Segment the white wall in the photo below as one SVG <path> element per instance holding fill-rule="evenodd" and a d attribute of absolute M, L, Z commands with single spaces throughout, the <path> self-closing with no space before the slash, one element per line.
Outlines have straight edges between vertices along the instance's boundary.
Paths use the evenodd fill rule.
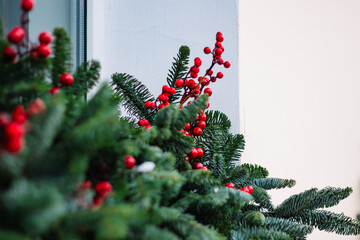
<path fill-rule="evenodd" d="M 259 0 L 255 1 L 240 0 L 239 8 L 240 34 L 240 80 L 241 128 L 245 135 L 247 143 L 243 161 L 260 164 L 267 167 L 273 177 L 295 178 L 298 184 L 293 189 L 273 191 L 272 195 L 278 204 L 286 197 L 312 187 L 337 186 L 335 187 L 353 186 L 354 193 L 333 210 L 338 212 L 342 212 L 353 217 L 360 212 L 360 17 L 360 0 L 314 0 L 310 1 L 298 0 Z M 348 237 L 316 232 L 308 239 L 360 239 L 357 237 Z"/>
<path fill-rule="evenodd" d="M 225 50 L 223 58 L 230 61 L 233 67 L 227 69 L 217 66 L 214 72 L 221 70 L 224 74 L 224 78 L 212 85 L 213 94 L 210 99 L 211 109 L 221 109 L 233 120 L 233 132 L 239 132 L 238 70 L 238 16 L 238 0 L 221 1 L 215 0 L 184 0 L 180 1 L 174 0 L 155 0 L 151 1 L 145 0 L 91 0 L 87 3 L 89 7 L 88 24 L 88 59 L 94 58 L 100 60 L 102 65 L 102 78 L 108 78 L 115 72 L 125 72 L 132 75 L 144 83 L 156 97 L 161 93 L 161 88 L 166 82 L 168 70 L 181 45 L 188 45 L 191 50 L 191 64 L 193 64 L 193 59 L 198 56 L 203 60 L 202 73 L 210 66 L 211 60 L 210 56 L 203 53 L 203 47 L 208 46 L 213 47 L 215 43 L 215 36 L 217 31 L 222 31 L 225 39 L 223 43 Z"/>

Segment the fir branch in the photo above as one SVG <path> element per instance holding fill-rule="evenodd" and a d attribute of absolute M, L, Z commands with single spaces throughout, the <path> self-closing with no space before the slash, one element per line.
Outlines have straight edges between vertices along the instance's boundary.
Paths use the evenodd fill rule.
<path fill-rule="evenodd" d="M 208 169 L 212 172 L 214 177 L 219 179 L 223 179 L 225 176 L 225 164 L 223 156 L 220 154 L 214 154 L 210 160 L 209 159 Z"/>
<path fill-rule="evenodd" d="M 182 88 L 177 88 L 175 87 L 175 83 L 177 79 L 185 77 L 187 71 L 189 60 L 190 50 L 188 46 L 181 46 L 177 55 L 177 57 L 174 57 L 174 62 L 173 62 L 170 70 L 169 71 L 167 78 L 167 82 L 170 87 L 174 87 L 176 88 L 176 89 L 176 93 L 172 96 L 169 96 L 169 102 L 171 103 L 177 100 L 181 95 Z"/>
<path fill-rule="evenodd" d="M 273 229 L 282 231 L 288 234 L 293 237 L 298 239 L 300 238 L 305 239 L 305 236 L 311 233 L 313 229 L 311 226 L 305 225 L 291 220 L 278 218 L 268 217 L 266 217 L 264 226 L 269 229 Z"/>
<path fill-rule="evenodd" d="M 270 240 L 274 239 L 279 240 L 291 240 L 292 238 L 287 234 L 281 231 L 267 229 L 259 227 L 242 227 L 244 228 L 240 228 L 237 232 L 233 232 L 232 235 L 232 240 L 250 240 L 248 239 L 257 240 Z"/>
<path fill-rule="evenodd" d="M 342 200 L 348 197 L 353 190 L 350 188 L 341 189 L 343 188 L 336 188 L 328 187 L 320 190 L 318 190 L 315 188 L 311 189 L 299 194 L 292 196 L 279 205 L 276 210 L 276 216 L 288 217 L 293 216 L 298 214 L 304 210 L 314 210 L 319 208 L 330 207 L 338 204 Z"/>
<path fill-rule="evenodd" d="M 246 164 L 242 164 L 240 167 L 246 170 L 248 174 L 251 179 L 264 178 L 266 178 L 267 177 L 269 173 L 267 169 L 261 166 L 255 164 L 251 164 L 245 163 Z"/>
<path fill-rule="evenodd" d="M 66 72 L 70 72 L 72 66 L 71 63 L 71 44 L 70 39 L 67 34 L 65 30 L 62 28 L 55 28 L 53 34 L 55 38 L 54 43 L 53 50 L 54 48 L 54 56 L 52 59 L 52 81 L 54 86 L 59 85 L 59 79 L 60 75 Z"/>
<path fill-rule="evenodd" d="M 271 201 L 271 198 L 267 192 L 263 189 L 259 187 L 255 186 L 252 187 L 254 187 L 254 191 L 252 194 L 252 195 L 254 198 L 256 203 L 260 204 L 261 207 L 269 210 L 273 210 L 274 208 L 274 207 Z"/>
<path fill-rule="evenodd" d="M 356 235 L 360 234 L 360 223 L 359 221 L 346 216 L 343 213 L 339 214 L 324 210 L 315 210 L 313 211 L 305 210 L 300 213 L 291 217 L 294 219 L 301 222 L 301 223 L 316 227 L 320 230 L 323 230 L 329 232 L 334 232 L 338 234 L 345 235 Z"/>
<path fill-rule="evenodd" d="M 123 105 L 130 115 L 135 117 L 139 119 L 147 119 L 151 124 L 156 110 L 149 110 L 145 108 L 144 103 L 147 101 L 154 101 L 154 98 L 147 88 L 139 81 L 130 75 L 126 74 L 118 73 L 112 74 L 112 81 L 111 85 L 115 88 L 115 96 L 122 97 L 123 101 Z"/>
<path fill-rule="evenodd" d="M 220 130 L 224 132 L 228 132 L 231 126 L 231 122 L 229 118 L 223 113 L 219 111 L 211 110 L 205 112 L 207 117 L 206 122 L 207 126 L 206 129 L 213 129 Z"/>
<path fill-rule="evenodd" d="M 261 179 L 256 179 L 250 182 L 250 185 L 252 185 L 260 187 L 267 190 L 274 189 L 278 189 L 288 187 L 293 187 L 296 183 L 296 181 L 291 179 L 270 178 L 259 178 Z"/>

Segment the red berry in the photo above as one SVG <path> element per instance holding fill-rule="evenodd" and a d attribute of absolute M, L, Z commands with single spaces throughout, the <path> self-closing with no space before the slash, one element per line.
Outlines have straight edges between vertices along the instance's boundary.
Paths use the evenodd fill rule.
<path fill-rule="evenodd" d="M 170 94 L 173 95 L 176 93 L 176 89 L 173 87 L 172 86 L 169 90 Z"/>
<path fill-rule="evenodd" d="M 195 73 L 199 73 L 199 68 L 197 67 L 193 67 L 191 71 Z"/>
<path fill-rule="evenodd" d="M 204 93 L 207 93 L 210 97 L 212 94 L 212 90 L 210 88 L 206 88 L 204 91 Z"/>
<path fill-rule="evenodd" d="M 57 87 L 52 87 L 49 91 L 49 93 L 53 95 L 57 95 L 60 91 L 61 90 Z"/>
<path fill-rule="evenodd" d="M 224 35 L 220 32 L 221 31 L 217 32 L 216 36 L 220 35 Z"/>
<path fill-rule="evenodd" d="M 17 137 L 19 138 L 14 138 L 6 139 L 3 145 L 4 149 L 9 153 L 11 154 L 15 154 L 22 150 L 22 149 L 24 146 L 24 139 L 21 137 Z"/>
<path fill-rule="evenodd" d="M 245 190 L 250 194 L 252 194 L 254 190 L 254 188 L 250 185 L 246 187 L 245 186 Z"/>
<path fill-rule="evenodd" d="M 178 88 L 183 86 L 184 81 L 181 79 L 177 79 L 175 82 L 175 86 L 178 87 Z"/>
<path fill-rule="evenodd" d="M 230 62 L 226 61 L 225 63 L 224 61 L 224 66 L 225 68 L 229 68 L 231 66 Z"/>
<path fill-rule="evenodd" d="M 21 5 L 21 9 L 25 12 L 27 12 L 31 11 L 34 5 L 34 1 L 32 0 L 22 0 Z"/>
<path fill-rule="evenodd" d="M 49 45 L 41 44 L 37 47 L 37 52 L 39 57 L 43 58 L 47 58 L 51 53 L 51 47 Z"/>
<path fill-rule="evenodd" d="M 35 59 L 39 58 L 38 57 L 38 52 L 35 50 L 31 50 L 30 52 L 30 56 Z"/>
<path fill-rule="evenodd" d="M 96 193 L 98 196 L 98 197 L 102 198 L 106 197 L 107 194 L 112 191 L 112 186 L 109 182 L 103 181 L 101 182 L 100 182 L 94 186 L 94 189 Z"/>
<path fill-rule="evenodd" d="M 14 58 L 15 60 L 17 54 L 15 50 L 11 47 L 6 47 L 3 51 L 3 59 L 8 62 L 10 62 L 14 61 Z"/>
<path fill-rule="evenodd" d="M 210 103 L 208 102 L 207 101 L 207 105 L 206 109 L 208 109 L 210 107 Z"/>
<path fill-rule="evenodd" d="M 25 36 L 25 30 L 21 27 L 14 27 L 9 33 L 7 37 L 9 42 L 14 43 L 12 44 L 17 44 L 21 42 Z"/>
<path fill-rule="evenodd" d="M 20 123 L 20 124 L 25 122 L 27 118 L 25 113 L 24 112 L 24 108 L 21 106 L 16 106 L 12 114 L 12 117 L 15 122 Z"/>
<path fill-rule="evenodd" d="M 138 121 L 138 125 L 140 126 L 144 126 L 149 125 L 149 121 L 146 119 L 142 119 Z"/>
<path fill-rule="evenodd" d="M 9 124 L 5 126 L 4 133 L 6 139 L 15 138 L 19 138 L 24 134 L 24 130 L 22 126 L 19 123 L 15 122 L 10 122 Z"/>
<path fill-rule="evenodd" d="M 193 134 L 196 136 L 200 136 L 202 133 L 202 129 L 198 127 L 195 127 L 193 130 Z"/>
<path fill-rule="evenodd" d="M 165 93 L 169 93 L 170 89 L 171 88 L 167 85 L 164 85 L 162 88 L 162 92 Z"/>
<path fill-rule="evenodd" d="M 160 101 L 164 103 L 169 101 L 169 100 L 168 96 L 164 95 L 165 94 L 160 94 L 158 98 Z"/>
<path fill-rule="evenodd" d="M 34 115 L 44 112 L 46 109 L 46 107 L 44 103 L 41 99 L 38 98 L 28 106 L 27 111 L 26 110 L 27 115 Z"/>
<path fill-rule="evenodd" d="M 245 192 L 245 188 L 240 188 L 237 190 Z"/>
<path fill-rule="evenodd" d="M 206 125 L 205 121 L 200 120 L 197 124 L 198 127 L 202 129 L 203 129 L 207 126 Z"/>
<path fill-rule="evenodd" d="M 144 105 L 146 109 L 154 109 L 156 106 L 154 102 L 148 101 L 147 102 L 146 101 Z"/>
<path fill-rule="evenodd" d="M 136 161 L 134 157 L 130 156 L 125 156 L 124 161 L 125 161 L 125 165 L 127 169 L 131 169 L 136 165 Z"/>
<path fill-rule="evenodd" d="M 169 102 L 165 102 L 164 105 L 165 107 L 169 105 Z"/>
<path fill-rule="evenodd" d="M 221 58 L 217 60 L 218 64 L 221 65 L 224 63 L 224 60 Z"/>
<path fill-rule="evenodd" d="M 190 162 L 190 159 L 187 155 L 185 158 L 184 156 L 184 161 L 189 162 Z"/>
<path fill-rule="evenodd" d="M 223 42 L 224 38 L 222 34 L 220 34 L 216 36 L 216 40 L 219 42 Z"/>
<path fill-rule="evenodd" d="M 72 75 L 68 73 L 63 73 L 60 77 L 60 82 L 63 86 L 67 87 L 72 85 L 74 81 L 74 79 Z"/>
<path fill-rule="evenodd" d="M 87 180 L 86 180 L 80 184 L 80 187 L 84 189 L 88 189 L 91 188 L 92 184 L 91 181 Z"/>
<path fill-rule="evenodd" d="M 191 149 L 190 153 L 188 154 L 190 158 L 192 158 L 193 159 L 198 157 L 198 152 L 196 148 L 192 148 L 194 149 Z"/>
<path fill-rule="evenodd" d="M 196 169 L 202 169 L 203 168 L 203 164 L 198 162 L 197 162 L 193 164 L 193 168 Z"/>
<path fill-rule="evenodd" d="M 223 46 L 221 47 L 219 48 L 224 52 L 225 51 Z"/>
<path fill-rule="evenodd" d="M 221 42 L 216 42 L 215 45 L 215 47 L 219 48 L 223 47 L 222 46 Z"/>
<path fill-rule="evenodd" d="M 189 80 L 187 86 L 191 89 L 192 89 L 196 88 L 197 84 L 194 80 Z"/>
<path fill-rule="evenodd" d="M 210 47 L 205 47 L 204 49 L 204 53 L 207 54 L 211 53 L 211 51 Z"/>
<path fill-rule="evenodd" d="M 219 48 L 217 48 L 215 51 L 215 55 L 220 55 L 224 52 Z"/>
<path fill-rule="evenodd" d="M 211 76 L 213 74 L 213 70 L 207 70 L 207 75 Z"/>
<path fill-rule="evenodd" d="M 202 63 L 201 59 L 198 57 L 197 56 L 194 60 L 194 63 L 196 67 L 200 67 Z"/>
<path fill-rule="evenodd" d="M 218 72 L 217 74 L 217 78 L 221 79 L 222 77 L 223 79 L 223 73 L 222 72 Z"/>
<path fill-rule="evenodd" d="M 161 109 L 165 107 L 164 104 L 162 104 L 162 103 L 158 105 L 158 109 Z"/>
<path fill-rule="evenodd" d="M 151 125 L 147 125 L 146 124 L 145 129 L 147 129 L 147 130 L 152 128 L 152 126 Z"/>
<path fill-rule="evenodd" d="M 215 55 L 216 60 L 217 59 L 220 59 L 221 57 L 221 55 Z"/>
<path fill-rule="evenodd" d="M 191 78 L 197 78 L 198 74 L 193 72 L 190 73 Z"/>
<path fill-rule="evenodd" d="M 230 182 L 226 184 L 227 189 L 228 188 L 230 188 L 234 189 L 235 187 L 233 183 Z"/>
<path fill-rule="evenodd" d="M 201 113 L 201 115 L 199 117 L 200 120 L 205 121 L 206 121 L 207 117 L 208 116 L 204 113 Z"/>
<path fill-rule="evenodd" d="M 202 148 L 201 147 L 197 147 L 196 149 L 198 153 L 197 158 L 201 158 L 204 154 L 204 152 Z"/>
<path fill-rule="evenodd" d="M 39 42 L 42 44 L 48 45 L 52 40 L 52 34 L 48 32 L 42 32 L 41 34 L 40 32 L 39 38 Z"/>
<path fill-rule="evenodd" d="M 202 170 L 207 171 L 209 169 L 205 166 L 203 166 Z"/>
<path fill-rule="evenodd" d="M 216 77 L 211 77 L 211 82 L 216 82 Z"/>
<path fill-rule="evenodd" d="M 186 130 L 190 130 L 191 126 L 191 124 L 189 123 L 187 123 L 184 128 Z"/>

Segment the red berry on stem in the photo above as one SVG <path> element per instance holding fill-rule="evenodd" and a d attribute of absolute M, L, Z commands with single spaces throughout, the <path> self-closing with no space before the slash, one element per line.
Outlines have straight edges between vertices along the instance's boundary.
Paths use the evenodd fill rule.
<path fill-rule="evenodd" d="M 173 95 L 176 93 L 176 89 L 173 87 L 172 86 L 169 90 L 169 92 L 172 96 Z"/>
<path fill-rule="evenodd" d="M 49 93 L 53 95 L 57 95 L 60 91 L 61 90 L 57 87 L 52 87 L 49 91 Z"/>
<path fill-rule="evenodd" d="M 219 42 L 223 42 L 224 38 L 222 34 L 220 34 L 216 36 L 216 40 Z"/>
<path fill-rule="evenodd" d="M 196 136 L 200 136 L 202 133 L 202 129 L 198 127 L 195 127 L 193 130 L 193 134 Z"/>
<path fill-rule="evenodd" d="M 150 101 L 147 101 L 147 103 L 146 101 L 144 105 L 146 109 L 154 109 L 155 107 L 155 103 Z"/>
<path fill-rule="evenodd" d="M 165 93 L 169 93 L 170 87 L 168 85 L 164 85 L 162 88 L 162 92 Z"/>
<path fill-rule="evenodd" d="M 196 148 L 192 148 L 194 149 L 191 149 L 190 153 L 188 154 L 190 158 L 195 159 L 193 158 L 197 158 L 198 154 L 198 152 Z"/>
<path fill-rule="evenodd" d="M 191 89 L 197 88 L 196 87 L 197 85 L 195 81 L 193 80 L 189 80 L 187 86 Z"/>
<path fill-rule="evenodd" d="M 72 75 L 68 73 L 63 73 L 60 77 L 60 82 L 63 86 L 67 87 L 72 85 L 74 81 L 74 79 Z"/>
<path fill-rule="evenodd" d="M 203 164 L 198 162 L 197 162 L 193 164 L 193 168 L 196 169 L 202 169 L 203 168 Z"/>
<path fill-rule="evenodd" d="M 94 206 L 98 206 L 102 204 L 103 200 L 103 198 L 101 197 L 94 197 L 93 200 L 93 204 Z"/>
<path fill-rule="evenodd" d="M 194 60 L 194 63 L 196 67 L 200 67 L 202 63 L 201 59 L 198 57 L 197 56 Z"/>
<path fill-rule="evenodd" d="M 32 0 L 22 0 L 21 3 L 21 8 L 24 12 L 28 12 L 31 11 L 34 5 L 34 1 Z"/>
<path fill-rule="evenodd" d="M 207 74 L 211 76 L 213 74 L 213 70 L 207 70 Z"/>
<path fill-rule="evenodd" d="M 201 158 L 204 154 L 204 152 L 202 148 L 201 147 L 197 147 L 196 149 L 198 153 L 197 158 Z"/>
<path fill-rule="evenodd" d="M 206 125 L 205 121 L 200 120 L 197 124 L 197 126 L 201 128 L 201 129 L 205 129 Z"/>
<path fill-rule="evenodd" d="M 147 129 L 147 130 L 152 128 L 152 126 L 151 125 L 147 125 L 146 124 L 145 129 Z"/>
<path fill-rule="evenodd" d="M 219 48 L 223 47 L 222 46 L 221 42 L 216 42 L 215 45 L 215 47 Z"/>
<path fill-rule="evenodd" d="M 217 60 L 218 64 L 221 65 L 224 63 L 224 60 L 221 58 Z"/>
<path fill-rule="evenodd" d="M 211 53 L 211 51 L 210 47 L 205 47 L 204 49 L 204 53 L 207 54 Z"/>
<path fill-rule="evenodd" d="M 94 186 L 94 189 L 96 193 L 99 196 L 97 197 L 103 198 L 110 192 L 112 191 L 112 186 L 109 182 L 105 181 L 101 181 L 103 182 L 100 182 Z"/>
<path fill-rule="evenodd" d="M 203 166 L 202 170 L 207 171 L 209 169 L 205 166 Z"/>
<path fill-rule="evenodd" d="M 8 62 L 10 62 L 14 61 L 14 58 L 15 60 L 17 54 L 15 50 L 11 47 L 6 47 L 3 51 L 3 59 Z"/>
<path fill-rule="evenodd" d="M 184 156 L 184 161 L 189 162 L 190 162 L 190 159 L 187 155 L 185 158 Z"/>
<path fill-rule="evenodd" d="M 210 103 L 208 102 L 207 101 L 207 105 L 206 109 L 208 109 L 210 107 Z"/>
<path fill-rule="evenodd" d="M 224 35 L 220 32 L 221 31 L 217 32 L 216 36 L 220 35 Z"/>
<path fill-rule="evenodd" d="M 199 71 L 200 71 L 198 67 L 193 67 L 191 71 L 195 73 L 199 73 Z"/>
<path fill-rule="evenodd" d="M 181 79 L 177 79 L 175 82 L 175 86 L 178 87 L 178 88 L 183 86 L 184 81 Z"/>
<path fill-rule="evenodd" d="M 191 124 L 189 123 L 187 123 L 184 128 L 186 130 L 190 130 L 191 126 Z"/>
<path fill-rule="evenodd" d="M 215 50 L 215 55 L 221 55 L 223 53 L 222 49 L 218 48 Z"/>
<path fill-rule="evenodd" d="M 200 120 L 205 121 L 206 121 L 207 117 L 208 116 L 204 113 L 201 113 L 201 115 L 199 117 Z"/>
<path fill-rule="evenodd" d="M 35 115 L 44 112 L 46 109 L 46 107 L 43 101 L 39 98 L 38 98 L 28 106 L 26 113 L 28 115 Z"/>
<path fill-rule="evenodd" d="M 230 62 L 226 61 L 225 63 L 224 61 L 224 66 L 225 68 L 229 68 L 231 66 Z"/>
<path fill-rule="evenodd" d="M 168 96 L 167 96 L 164 94 L 160 94 L 158 98 L 161 102 L 168 102 L 169 100 Z"/>
<path fill-rule="evenodd" d="M 9 42 L 14 43 L 12 44 L 17 44 L 21 42 L 25 36 L 25 30 L 21 27 L 17 26 L 19 27 L 14 27 L 9 33 L 7 37 Z"/>
<path fill-rule="evenodd" d="M 216 82 L 216 77 L 211 77 L 211 82 Z"/>
<path fill-rule="evenodd" d="M 162 104 L 162 103 L 158 105 L 158 109 L 161 109 L 165 107 L 164 104 Z"/>
<path fill-rule="evenodd" d="M 20 138 L 24 133 L 23 127 L 18 123 L 16 122 L 10 122 L 9 124 L 5 126 L 4 133 L 5 138 L 7 139 Z"/>
<path fill-rule="evenodd" d="M 134 157 L 130 156 L 125 156 L 124 161 L 125 161 L 125 165 L 127 169 L 131 169 L 136 165 L 136 161 Z"/>
<path fill-rule="evenodd" d="M 234 189 L 235 187 L 233 183 L 230 182 L 226 184 L 227 189 L 228 188 L 230 188 Z"/>
<path fill-rule="evenodd" d="M 254 188 L 250 185 L 246 187 L 245 188 L 249 194 L 252 194 L 254 190 Z"/>
<path fill-rule="evenodd" d="M 21 106 L 16 106 L 12 114 L 12 117 L 15 122 L 20 123 L 20 124 L 25 122 L 27 117 L 26 118 L 26 114 L 24 112 L 24 108 Z"/>
<path fill-rule="evenodd" d="M 191 78 L 197 78 L 198 74 L 193 72 L 190 73 Z"/>
<path fill-rule="evenodd" d="M 221 79 L 222 77 L 223 79 L 223 73 L 222 72 L 218 72 L 217 74 L 217 78 Z"/>
<path fill-rule="evenodd" d="M 204 93 L 207 93 L 210 97 L 212 94 L 212 90 L 210 88 L 206 88 L 204 91 Z"/>
<path fill-rule="evenodd" d="M 41 34 L 40 32 L 39 38 L 39 42 L 42 44 L 48 45 L 52 40 L 52 34 L 48 32 L 42 32 Z"/>
<path fill-rule="evenodd" d="M 47 58 L 51 53 L 51 47 L 48 45 L 44 44 L 40 44 L 37 48 L 37 52 L 39 57 L 43 58 Z"/>

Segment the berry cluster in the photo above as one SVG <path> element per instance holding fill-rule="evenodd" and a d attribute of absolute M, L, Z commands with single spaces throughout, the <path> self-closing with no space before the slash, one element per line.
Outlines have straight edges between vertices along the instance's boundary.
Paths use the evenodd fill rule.
<path fill-rule="evenodd" d="M 254 188 L 250 185 L 247 186 L 243 188 L 240 188 L 237 190 L 242 191 L 246 193 L 252 194 L 254 190 Z M 234 189 L 235 187 L 236 186 L 232 183 L 230 182 L 226 184 L 227 189 L 228 188 L 230 188 Z"/>
<path fill-rule="evenodd" d="M 9 42 L 15 46 L 16 50 L 12 46 L 6 47 L 3 51 L 2 55 L 5 62 L 10 62 L 15 63 L 24 56 L 28 54 L 35 59 L 39 58 L 44 59 L 48 58 L 52 51 L 50 44 L 53 37 L 51 33 L 47 32 L 43 32 L 38 35 L 39 44 L 35 44 L 31 42 L 26 31 L 29 21 L 30 20 L 26 18 L 29 12 L 33 9 L 34 5 L 34 0 L 22 0 L 20 6 L 22 10 L 21 22 L 21 26 L 16 26 L 8 33 L 7 38 Z M 68 73 L 63 73 L 60 77 L 59 81 L 62 87 L 67 87 L 73 85 L 74 79 L 72 75 Z M 50 93 L 55 95 L 59 93 L 60 87 L 55 86 L 50 89 Z"/>
<path fill-rule="evenodd" d="M 200 147 L 196 147 L 198 148 L 192 148 L 190 152 L 184 159 L 185 161 L 190 163 L 193 169 L 204 170 L 208 170 L 206 166 L 205 166 L 201 163 L 195 160 L 201 158 L 204 154 L 204 152 L 202 148 Z"/>
<path fill-rule="evenodd" d="M 148 120 L 146 119 L 142 119 L 138 121 L 138 125 L 144 127 L 145 129 L 149 129 L 153 126 L 150 125 Z"/>
<path fill-rule="evenodd" d="M 101 205 L 104 200 L 105 199 L 109 196 L 112 191 L 112 186 L 109 182 L 105 181 L 101 181 L 94 186 L 95 195 L 93 199 L 93 203 L 95 207 Z M 87 180 L 86 182 L 88 182 Z"/>
<path fill-rule="evenodd" d="M 144 106 L 145 106 L 146 109 L 155 109 L 159 110 L 169 105 L 169 96 L 171 96 L 175 94 L 176 93 L 176 89 L 173 87 L 169 87 L 168 85 L 164 85 L 162 88 L 162 92 L 155 101 L 156 102 L 147 101 Z M 158 103 L 160 104 L 157 104 Z"/>
<path fill-rule="evenodd" d="M 37 99 L 32 103 L 30 104 L 25 112 L 23 106 L 16 106 L 14 110 L 11 115 L 6 113 L 0 113 L 0 149 L 2 148 L 7 152 L 11 154 L 16 154 L 20 152 L 24 148 L 25 142 L 25 137 L 27 126 L 28 126 L 27 119 L 29 116 L 38 114 L 44 112 L 46 109 L 45 105 L 41 99 Z"/>

